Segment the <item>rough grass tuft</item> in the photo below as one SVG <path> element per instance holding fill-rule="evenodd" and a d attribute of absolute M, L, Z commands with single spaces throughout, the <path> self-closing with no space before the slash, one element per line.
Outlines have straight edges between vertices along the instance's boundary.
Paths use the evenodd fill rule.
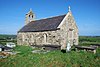
<path fill-rule="evenodd" d="M 79 66 L 84 67 L 100 67 L 100 63 L 99 65 L 100 59 L 100 52 L 99 54 L 100 49 L 98 49 L 96 54 L 95 54 L 88 52 L 82 52 L 84 51 L 78 52 L 72 51 L 68 53 L 64 53 L 59 50 L 51 51 L 45 54 L 41 53 L 42 54 L 37 53 L 33 53 L 30 51 L 34 50 L 29 46 L 18 46 L 13 50 L 15 51 L 19 51 L 20 53 L 16 55 L 9 56 L 9 57 L 4 59 L 0 59 L 0 67 L 81 67 Z"/>

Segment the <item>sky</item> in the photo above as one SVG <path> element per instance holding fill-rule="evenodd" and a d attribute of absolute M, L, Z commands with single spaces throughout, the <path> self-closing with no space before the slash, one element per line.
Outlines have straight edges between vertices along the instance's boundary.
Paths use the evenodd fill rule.
<path fill-rule="evenodd" d="M 71 8 L 71 10 L 77 25 L 79 30 L 79 35 L 84 36 L 100 36 L 100 0 L 0 0 L 0 34 L 17 34 L 17 31 L 22 28 L 25 24 L 25 15 L 30 9 L 31 8 L 35 14 L 36 15 L 36 19 L 48 18 L 49 17 L 56 16 L 60 15 L 67 14 L 68 10 L 68 6 L 72 7 Z"/>

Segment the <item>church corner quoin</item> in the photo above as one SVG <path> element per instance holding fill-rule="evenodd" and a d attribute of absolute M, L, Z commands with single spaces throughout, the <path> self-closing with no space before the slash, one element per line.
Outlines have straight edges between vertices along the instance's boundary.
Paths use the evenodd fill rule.
<path fill-rule="evenodd" d="M 77 45 L 78 45 L 78 29 L 75 21 L 71 11 L 68 11 L 68 13 L 64 15 L 57 16 L 49 18 L 37 20 L 34 20 L 34 16 L 35 16 L 33 12 L 32 11 L 31 9 L 26 15 L 25 20 L 25 26 L 20 29 L 17 34 L 17 44 L 20 45 L 56 45 L 61 46 L 61 49 L 66 49 L 67 44 L 69 43 L 72 45 L 70 46 Z"/>

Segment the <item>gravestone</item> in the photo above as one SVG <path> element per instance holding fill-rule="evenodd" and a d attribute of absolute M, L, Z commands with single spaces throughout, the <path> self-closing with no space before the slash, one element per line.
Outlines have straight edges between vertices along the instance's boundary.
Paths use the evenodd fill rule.
<path fill-rule="evenodd" d="M 71 47 L 70 43 L 68 42 L 66 50 L 68 53 L 70 51 Z"/>

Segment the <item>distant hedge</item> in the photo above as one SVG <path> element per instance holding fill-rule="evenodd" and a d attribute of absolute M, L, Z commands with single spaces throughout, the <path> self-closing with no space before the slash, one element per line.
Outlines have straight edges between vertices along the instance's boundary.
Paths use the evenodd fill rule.
<path fill-rule="evenodd" d="M 100 36 L 79 36 L 79 42 L 84 42 L 82 41 L 89 42 L 100 42 Z"/>

